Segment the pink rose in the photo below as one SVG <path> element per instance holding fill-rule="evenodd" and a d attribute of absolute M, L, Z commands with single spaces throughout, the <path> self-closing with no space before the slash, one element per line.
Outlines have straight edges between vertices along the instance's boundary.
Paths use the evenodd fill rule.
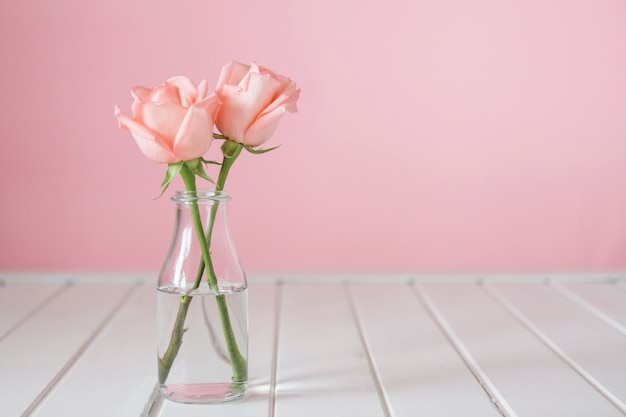
<path fill-rule="evenodd" d="M 129 131 L 146 157 L 158 163 L 172 163 L 199 158 L 207 152 L 213 139 L 214 118 L 219 106 L 219 101 L 215 94 L 208 95 L 208 85 L 204 79 L 197 87 L 189 78 L 178 76 L 169 79 L 164 84 L 151 88 L 138 86 L 131 89 L 131 94 L 134 99 L 132 104 L 133 118 L 128 117 L 115 105 L 115 113 L 120 127 Z"/>
<path fill-rule="evenodd" d="M 276 129 L 281 117 L 286 111 L 293 112 L 297 111 L 296 103 L 300 93 L 295 84 L 291 79 L 277 74 L 268 69 L 260 67 L 255 64 L 247 65 L 233 61 L 223 67 L 217 86 L 216 93 L 222 103 L 215 120 L 216 125 L 220 132 L 231 140 L 245 145 L 258 146 L 267 141 Z"/>

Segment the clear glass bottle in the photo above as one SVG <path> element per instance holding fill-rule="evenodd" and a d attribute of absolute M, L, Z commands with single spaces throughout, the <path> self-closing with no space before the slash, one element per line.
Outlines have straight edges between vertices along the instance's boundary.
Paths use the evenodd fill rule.
<path fill-rule="evenodd" d="M 172 401 L 188 403 L 208 403 L 229 401 L 243 396 L 247 388 L 248 330 L 247 281 L 231 237 L 227 216 L 227 205 L 231 198 L 224 191 L 179 191 L 172 199 L 176 204 L 176 223 L 172 241 L 158 280 L 157 297 L 158 371 L 161 394 Z"/>

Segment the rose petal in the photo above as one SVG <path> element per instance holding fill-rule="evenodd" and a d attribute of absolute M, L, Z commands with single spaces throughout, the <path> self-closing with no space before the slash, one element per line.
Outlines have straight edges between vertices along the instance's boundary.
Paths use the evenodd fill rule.
<path fill-rule="evenodd" d="M 277 107 L 281 106 L 285 106 L 285 110 L 289 112 L 298 112 L 297 105 L 296 104 L 300 94 L 300 89 L 296 90 L 296 84 L 292 81 L 287 87 L 285 91 L 281 94 L 265 109 L 263 113 L 268 113 L 274 111 Z"/>
<path fill-rule="evenodd" d="M 193 105 L 189 108 L 174 142 L 174 152 L 177 157 L 182 160 L 190 160 L 200 157 L 206 153 L 210 147 L 212 141 L 213 125 L 213 120 L 219 105 L 219 101 L 215 95 L 211 95 L 210 97 Z"/>
<path fill-rule="evenodd" d="M 143 100 L 146 101 L 158 103 L 173 103 L 182 106 L 182 104 L 178 87 L 172 84 L 167 83 L 160 86 L 153 88 L 148 100 Z"/>
<path fill-rule="evenodd" d="M 272 101 L 274 96 L 278 91 L 279 83 L 268 74 L 249 73 L 245 76 L 249 78 L 248 88 L 246 92 L 231 85 L 224 85 L 217 93 L 223 103 L 218 113 L 216 121 L 216 125 L 221 132 L 232 140 L 242 143 L 244 143 L 244 134 L 251 124 L 256 120 L 259 115 Z"/>
<path fill-rule="evenodd" d="M 284 89 L 286 85 L 290 82 L 291 82 L 291 79 L 285 76 L 281 75 L 270 69 L 266 67 L 256 66 L 256 64 L 252 64 L 253 68 L 256 68 L 256 71 L 250 70 L 250 72 L 254 72 L 265 73 L 269 74 L 280 83 L 281 89 Z"/>
<path fill-rule="evenodd" d="M 188 78 L 184 76 L 176 76 L 167 80 L 167 83 L 171 84 L 177 87 L 179 91 L 181 105 L 186 108 L 190 106 L 197 100 L 198 92 L 196 87 L 194 83 Z"/>
<path fill-rule="evenodd" d="M 158 163 L 171 163 L 176 162 L 175 156 L 165 141 L 144 126 L 125 115 L 118 106 L 115 106 L 114 114 L 118 121 L 120 128 L 130 131 L 140 150 L 148 159 Z"/>
<path fill-rule="evenodd" d="M 198 100 L 198 102 L 207 98 L 208 88 L 208 83 L 206 80 L 202 80 L 198 85 L 197 102 Z"/>
<path fill-rule="evenodd" d="M 174 163 L 179 161 L 173 153 L 167 149 L 164 148 L 154 141 L 155 137 L 149 137 L 147 138 L 135 132 L 131 131 L 131 134 L 135 140 L 141 152 L 149 159 L 158 163 L 168 163 L 166 164 Z"/>
<path fill-rule="evenodd" d="M 238 98 L 242 93 L 237 86 L 230 85 L 225 85 L 218 91 L 218 95 L 223 104 L 218 111 L 215 121 L 217 129 L 224 135 L 233 140 L 242 142 L 246 128 L 250 122 L 249 118 L 245 115 L 238 111 Z"/>
<path fill-rule="evenodd" d="M 254 122 L 246 132 L 245 135 L 244 144 L 255 147 L 261 145 L 269 140 L 269 139 L 275 131 L 278 125 L 280 120 L 286 111 L 286 106 L 281 106 L 268 113 L 265 113 Z"/>
<path fill-rule="evenodd" d="M 238 85 L 240 82 L 248 72 L 251 66 L 240 63 L 236 61 L 231 61 L 223 67 L 219 77 L 216 89 L 219 90 L 222 86 L 226 84 L 231 85 Z"/>
<path fill-rule="evenodd" d="M 156 132 L 172 146 L 175 138 L 186 115 L 187 110 L 173 103 L 154 103 L 148 102 L 138 106 L 134 119 L 139 123 L 141 123 L 151 130 Z"/>
<path fill-rule="evenodd" d="M 131 88 L 131 96 L 136 100 L 144 101 L 148 101 L 151 93 L 152 89 L 141 86 L 136 86 Z"/>

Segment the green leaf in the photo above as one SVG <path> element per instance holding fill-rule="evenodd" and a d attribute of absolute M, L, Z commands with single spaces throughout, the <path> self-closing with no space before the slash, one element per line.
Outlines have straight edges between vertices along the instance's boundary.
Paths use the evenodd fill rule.
<path fill-rule="evenodd" d="M 183 161 L 176 163 L 172 164 L 168 164 L 168 168 L 165 176 L 161 184 L 162 189 L 160 194 L 154 199 L 161 197 L 167 189 L 172 181 L 180 172 L 183 166 Z"/>
<path fill-rule="evenodd" d="M 271 151 L 277 149 L 280 145 L 271 148 L 265 149 L 256 149 L 253 147 L 249 145 L 244 145 L 243 147 L 249 152 L 253 154 L 263 154 Z"/>

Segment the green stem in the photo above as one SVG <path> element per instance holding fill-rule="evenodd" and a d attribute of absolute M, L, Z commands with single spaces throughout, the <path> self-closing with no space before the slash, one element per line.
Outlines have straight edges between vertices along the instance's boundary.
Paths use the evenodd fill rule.
<path fill-rule="evenodd" d="M 222 147 L 224 156 L 223 160 L 216 184 L 216 191 L 223 191 L 226 180 L 231 168 L 243 149 L 243 146 L 234 142 L 228 141 Z M 211 208 L 210 219 L 207 228 L 206 239 L 209 245 L 210 244 L 212 233 L 214 223 L 218 207 L 215 203 Z M 196 277 L 196 283 L 199 284 L 199 281 L 204 273 L 205 263 L 201 261 Z M 209 276 L 215 277 L 215 274 L 212 268 L 212 263 L 209 266 Z"/>
<path fill-rule="evenodd" d="M 170 342 L 167 349 L 162 358 L 159 358 L 158 365 L 158 373 L 159 383 L 163 384 L 166 380 L 168 376 L 174 361 L 182 344 L 183 335 L 185 331 L 184 326 L 185 321 L 193 296 L 185 295 L 180 297 L 180 304 L 174 326 L 171 333 Z"/>
<path fill-rule="evenodd" d="M 206 266 L 207 272 L 207 282 L 209 286 L 216 294 L 216 300 L 233 372 L 233 382 L 241 382 L 247 380 L 247 365 L 246 360 L 240 352 L 234 334 L 225 296 L 219 293 L 218 283 L 211 259 L 209 250 L 214 221 L 217 213 L 218 204 L 212 205 L 206 236 L 204 233 L 197 201 L 193 201 L 191 207 L 194 226 L 201 248 L 202 256 L 192 291 L 199 287 Z M 192 298 L 189 294 L 181 297 L 178 313 L 173 327 L 169 345 L 164 355 L 159 361 L 159 382 L 164 383 L 181 346 L 184 332 L 184 324 Z M 217 191 L 223 190 L 225 182 L 231 167 L 241 152 L 242 146 L 236 143 L 236 147 L 231 146 L 232 153 L 225 150 L 223 145 L 224 159 L 216 186 Z M 195 174 L 184 164 L 180 173 L 187 191 L 196 192 Z"/>
<path fill-rule="evenodd" d="M 217 303 L 225 339 L 227 343 L 227 347 L 233 370 L 233 382 L 242 381 L 246 379 L 247 375 L 247 367 L 245 359 L 238 349 L 233 331 L 226 300 L 224 295 L 217 295 L 216 299 Z M 226 141 L 222 147 L 224 156 L 223 160 L 216 184 L 216 191 L 222 191 L 231 168 L 244 147 L 234 142 Z M 196 282 L 202 277 L 206 264 L 208 269 L 207 278 L 210 286 L 212 281 L 218 282 L 211 263 L 201 262 L 197 273 Z M 207 228 L 206 237 L 207 245 L 210 245 L 213 227 L 219 204 L 214 204 L 211 208 L 210 217 Z"/>

